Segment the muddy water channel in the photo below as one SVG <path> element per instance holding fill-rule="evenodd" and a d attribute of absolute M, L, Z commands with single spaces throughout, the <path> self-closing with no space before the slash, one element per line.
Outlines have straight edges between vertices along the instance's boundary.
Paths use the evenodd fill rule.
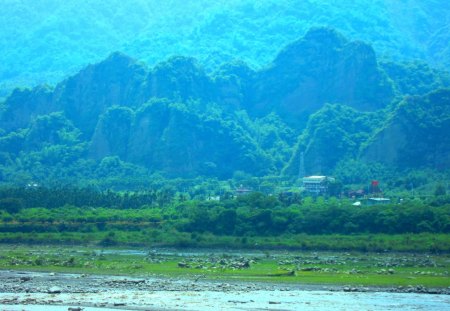
<path fill-rule="evenodd" d="M 364 284 L 326 283 L 312 283 L 308 277 L 320 276 L 347 277 L 371 275 L 384 279 L 402 273 L 412 280 L 423 274 L 448 283 L 448 257 L 436 257 L 424 255 L 384 254 L 367 256 L 362 254 L 328 253 L 256 252 L 216 251 L 184 251 L 166 249 L 144 250 L 112 250 L 50 249 L 40 248 L 21 255 L 20 251 L 3 254 L 3 269 L 9 261 L 9 269 L 0 270 L 0 310 L 66 310 L 70 311 L 125 310 L 426 310 L 450 310 L 450 285 L 436 287 L 420 285 L 390 285 L 376 286 Z M 172 273 L 153 272 L 160 265 Z M 122 259 L 138 271 L 122 270 L 126 266 Z M 31 263 L 36 261 L 40 264 L 38 268 L 46 272 L 31 272 L 37 268 Z M 93 266 L 92 273 L 86 273 L 87 261 Z M 102 275 L 101 267 L 108 267 L 107 275 Z M 107 266 L 97 265 L 96 257 Z M 63 269 L 73 269 L 74 273 L 66 273 Z M 26 271 L 27 263 L 25 258 L 30 258 L 28 265 L 30 269 Z M 59 259 L 48 259 L 56 254 Z"/>

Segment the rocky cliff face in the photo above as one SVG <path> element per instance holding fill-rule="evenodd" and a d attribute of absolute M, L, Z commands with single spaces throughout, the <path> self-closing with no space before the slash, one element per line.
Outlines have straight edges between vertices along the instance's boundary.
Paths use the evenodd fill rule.
<path fill-rule="evenodd" d="M 410 138 L 407 133 L 411 131 L 411 129 L 406 129 L 405 125 L 398 123 L 394 120 L 389 123 L 388 128 L 387 128 L 377 133 L 373 140 L 363 152 L 365 159 L 372 162 L 382 162 L 386 164 L 400 163 L 402 156 L 408 147 L 408 141 Z"/>
<path fill-rule="evenodd" d="M 153 170 L 163 171 L 172 176 L 190 176 L 199 173 L 206 175 L 219 175 L 230 176 L 236 169 L 247 170 L 258 170 L 263 171 L 271 168 L 271 162 L 268 158 L 246 131 L 232 120 L 224 121 L 219 116 L 209 115 L 200 115 L 191 110 L 188 106 L 166 100 L 154 100 L 139 109 L 133 114 L 121 108 L 113 108 L 103 115 L 95 132 L 91 145 L 91 155 L 100 158 L 113 155 L 119 155 L 121 159 L 147 167 Z M 124 122 L 115 122 L 109 126 L 110 122 L 118 119 Z M 116 114 L 122 115 L 119 119 Z"/>
<path fill-rule="evenodd" d="M 74 124 L 82 130 L 86 138 L 90 138 L 97 124 L 99 116 L 106 111 L 109 107 L 116 106 L 136 107 L 142 104 L 148 100 L 149 96 L 144 87 L 148 72 L 146 67 L 138 63 L 134 60 L 120 53 L 114 53 L 104 61 L 98 64 L 89 66 L 76 75 L 59 84 L 55 90 L 59 108 L 64 111 L 68 118 L 73 120 Z"/>
<path fill-rule="evenodd" d="M 115 106 L 110 108 L 100 117 L 91 141 L 89 151 L 90 156 L 96 159 L 101 159 L 107 156 L 116 155 L 122 159 L 126 159 L 128 152 L 128 142 L 130 138 L 131 127 L 134 119 L 134 111 L 127 107 L 123 107 Z"/>
<path fill-rule="evenodd" d="M 147 101 L 149 96 L 145 91 L 144 84 L 148 74 L 146 67 L 138 63 L 134 60 L 120 53 L 115 53 L 99 64 L 88 66 L 77 74 L 59 83 L 54 89 L 39 87 L 32 90 L 16 90 L 6 101 L 6 110 L 1 117 L 2 128 L 10 131 L 27 126 L 30 120 L 36 116 L 58 111 L 63 111 L 67 117 L 82 131 L 86 138 L 90 138 L 96 126 L 99 117 L 106 109 L 115 105 L 135 107 Z"/>
<path fill-rule="evenodd" d="M 344 159 L 359 159 L 371 163 L 375 162 L 382 163 L 390 167 L 404 168 L 423 167 L 432 167 L 438 169 L 445 169 L 450 167 L 450 139 L 448 135 L 450 131 L 450 89 L 444 89 L 422 96 L 408 97 L 400 103 L 392 111 L 384 110 L 372 113 L 358 111 L 345 106 L 337 105 L 327 105 L 311 116 L 307 126 L 298 140 L 291 159 L 284 169 L 285 173 L 289 175 L 299 174 L 300 156 L 303 152 L 305 170 L 307 174 L 324 174 L 332 172 L 337 163 Z"/>
<path fill-rule="evenodd" d="M 31 118 L 40 115 L 55 111 L 63 111 L 67 117 L 82 131 L 86 140 L 91 137 L 97 125 L 100 116 L 109 108 L 115 106 L 138 108 L 152 98 L 167 98 L 181 101 L 196 100 L 212 101 L 215 94 L 213 84 L 209 78 L 192 59 L 180 57 L 174 58 L 157 66 L 152 70 L 123 54 L 119 53 L 114 53 L 101 63 L 88 66 L 77 74 L 58 84 L 54 90 L 40 87 L 33 90 L 15 91 L 6 101 L 6 111 L 1 117 L 4 129 L 8 131 L 27 126 Z"/>
<path fill-rule="evenodd" d="M 361 42 L 350 42 L 333 30 L 325 28 L 319 28 L 309 31 L 304 37 L 283 49 L 270 67 L 258 73 L 254 87 L 254 96 L 250 98 L 251 106 L 250 111 L 259 115 L 272 111 L 276 112 L 291 125 L 298 128 L 305 125 L 309 115 L 319 109 L 326 103 L 343 103 L 362 111 L 372 111 L 383 107 L 393 99 L 393 89 L 384 73 L 378 69 L 375 53 L 369 45 Z"/>
<path fill-rule="evenodd" d="M 305 173 L 311 175 L 316 174 L 329 174 L 340 160 L 347 158 L 357 158 L 360 146 L 367 140 L 375 129 L 379 126 L 382 121 L 382 113 L 361 112 L 347 106 L 339 105 L 327 105 L 311 116 L 307 126 L 298 139 L 292 158 L 284 169 L 285 174 L 292 175 L 299 174 L 300 156 L 303 152 Z"/>
<path fill-rule="evenodd" d="M 213 82 L 196 60 L 188 57 L 173 57 L 166 61 L 155 66 L 147 78 L 146 86 L 150 91 L 151 97 L 156 98 L 165 98 L 185 102 L 189 100 L 198 100 L 208 102 L 216 100 L 216 91 Z"/>
<path fill-rule="evenodd" d="M 371 47 L 361 42 L 349 42 L 335 31 L 324 28 L 309 31 L 305 37 L 283 49 L 270 67 L 258 72 L 254 72 L 242 63 L 233 63 L 223 67 L 212 77 L 208 76 L 194 59 L 185 57 L 174 57 L 155 66 L 152 70 L 121 53 L 115 53 L 99 64 L 91 65 L 56 86 L 54 90 L 39 88 L 29 91 L 15 91 L 6 102 L 7 109 L 2 118 L 3 128 L 8 131 L 26 126 L 30 119 L 34 116 L 56 111 L 64 111 L 66 115 L 84 134 L 87 140 L 91 137 L 97 125 L 99 116 L 112 106 L 139 107 L 152 98 L 166 98 L 182 102 L 197 102 L 199 109 L 204 109 L 207 103 L 216 102 L 231 110 L 245 108 L 252 116 L 265 116 L 272 112 L 279 114 L 288 124 L 296 128 L 302 128 L 310 114 L 318 110 L 327 102 L 346 104 L 360 110 L 374 110 L 384 107 L 392 98 L 392 87 L 382 72 L 378 69 L 375 55 Z"/>
<path fill-rule="evenodd" d="M 406 98 L 395 110 L 390 118 L 387 119 L 383 127 L 374 133 L 373 137 L 367 142 L 361 152 L 362 158 L 368 161 L 376 161 L 400 167 L 414 167 L 421 166 L 442 169 L 450 167 L 450 125 L 450 89 L 442 89 L 428 94 L 424 96 L 414 96 Z"/>
<path fill-rule="evenodd" d="M 5 104 L 5 110 L 1 116 L 1 123 L 0 127 L 7 132 L 27 127 L 32 119 L 40 115 L 44 115 L 55 110 L 55 103 L 53 93 L 51 88 L 43 86 L 31 90 L 27 89 L 22 90 L 18 89 L 14 90 Z"/>

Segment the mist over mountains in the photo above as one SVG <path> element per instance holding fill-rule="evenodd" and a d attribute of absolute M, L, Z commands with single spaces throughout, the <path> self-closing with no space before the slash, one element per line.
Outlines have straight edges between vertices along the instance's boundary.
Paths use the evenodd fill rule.
<path fill-rule="evenodd" d="M 298 176 L 300 154 L 304 153 L 306 174 L 333 174 L 337 168 L 342 169 L 356 161 L 363 163 L 378 163 L 387 167 L 400 169 L 417 168 L 448 169 L 450 165 L 450 142 L 447 134 L 450 130 L 450 80 L 446 72 L 433 69 L 424 64 L 395 62 L 379 62 L 371 44 L 350 40 L 334 29 L 321 27 L 310 29 L 304 36 L 284 47 L 272 62 L 257 71 L 243 61 L 231 61 L 209 73 L 196 58 L 182 56 L 172 57 L 151 67 L 122 53 L 115 52 L 101 62 L 88 66 L 52 87 L 40 86 L 33 89 L 15 89 L 1 105 L 0 124 L 0 181 L 22 183 L 28 180 L 68 180 L 111 177 L 124 178 L 141 178 L 157 172 L 169 177 L 188 177 L 203 176 L 228 178 L 241 171 L 254 176 L 275 175 Z"/>
<path fill-rule="evenodd" d="M 152 66 L 175 55 L 194 56 L 209 72 L 234 59 L 241 59 L 251 67 L 257 69 L 265 66 L 273 60 L 281 48 L 302 37 L 313 27 L 329 25 L 337 29 L 350 39 L 370 42 L 380 58 L 384 60 L 407 61 L 419 60 L 437 68 L 446 69 L 450 63 L 449 37 L 450 31 L 450 3 L 444 0 L 410 0 L 388 1 L 383 0 L 327 1 L 266 0 L 256 2 L 252 0 L 219 0 L 212 2 L 208 0 L 187 1 L 175 0 L 158 1 L 138 0 L 85 1 L 81 4 L 76 0 L 58 0 L 24 1 L 6 0 L 0 2 L 0 41 L 3 48 L 0 52 L 0 97 L 5 97 L 15 88 L 21 86 L 33 87 L 45 83 L 54 85 L 69 75 L 73 75 L 90 63 L 98 63 L 114 51 L 121 51 Z"/>

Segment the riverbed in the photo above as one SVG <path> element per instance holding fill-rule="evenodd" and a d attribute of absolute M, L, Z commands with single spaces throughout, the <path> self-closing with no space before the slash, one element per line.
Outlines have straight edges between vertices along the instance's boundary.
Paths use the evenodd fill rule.
<path fill-rule="evenodd" d="M 41 310 L 51 311 L 66 310 L 103 311 L 108 310 L 258 310 L 417 310 L 448 310 L 450 306 L 450 295 L 444 294 L 389 292 L 391 288 L 326 286 L 293 284 L 272 284 L 265 282 L 226 282 L 197 279 L 175 278 L 134 278 L 119 276 L 113 276 L 13 271 L 2 270 L 0 274 L 0 310 L 28 310 L 32 311 Z"/>

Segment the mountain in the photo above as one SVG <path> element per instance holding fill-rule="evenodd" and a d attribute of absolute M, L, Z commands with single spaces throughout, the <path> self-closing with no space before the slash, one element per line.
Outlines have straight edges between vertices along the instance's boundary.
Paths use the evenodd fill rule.
<path fill-rule="evenodd" d="M 304 170 L 307 175 L 326 173 L 330 174 L 339 161 L 348 158 L 358 158 L 360 146 L 367 141 L 383 120 L 383 111 L 371 112 L 362 112 L 348 106 L 335 104 L 335 105 L 327 104 L 309 118 L 307 126 L 298 139 L 292 157 L 283 171 L 284 174 L 291 175 L 295 175 L 299 173 L 301 153 L 303 154 Z"/>
<path fill-rule="evenodd" d="M 371 46 L 362 42 L 346 40 L 343 36 L 332 29 L 326 28 L 318 28 L 311 30 L 301 39 L 290 44 L 281 51 L 270 67 L 258 73 L 255 83 L 253 97 L 249 100 L 250 104 L 246 109 L 257 114 L 265 114 L 271 111 L 275 111 L 292 126 L 297 127 L 304 124 L 310 114 L 316 111 L 326 102 L 343 103 L 360 110 L 371 111 L 385 107 L 394 97 L 393 87 L 384 72 L 379 69 L 374 51 Z"/>
<path fill-rule="evenodd" d="M 424 95 L 436 89 L 450 87 L 450 76 L 448 72 L 430 67 L 427 63 L 419 61 L 415 61 L 413 62 L 381 62 L 380 65 L 382 69 L 392 81 L 397 93 L 407 95 Z"/>
<path fill-rule="evenodd" d="M 450 89 L 440 89 L 421 96 L 407 96 L 391 110 L 387 109 L 371 112 L 361 112 L 347 106 L 337 105 L 326 105 L 310 117 L 307 126 L 298 139 L 292 157 L 283 170 L 284 174 L 295 175 L 299 172 L 301 154 L 303 153 L 304 170 L 306 174 L 331 173 L 340 162 L 358 158 L 367 163 L 377 163 L 402 170 L 414 168 L 430 168 L 444 171 L 450 167 L 450 140 L 447 134 L 450 130 Z"/>
<path fill-rule="evenodd" d="M 450 168 L 450 138 L 448 134 L 450 130 L 450 89 L 441 89 L 422 96 L 408 96 L 389 114 L 384 123 L 365 144 L 361 152 L 363 160 L 393 164 L 398 167 L 405 168 L 418 166 L 429 167 L 441 170 Z"/>
<path fill-rule="evenodd" d="M 232 59 L 241 59 L 254 68 L 261 68 L 273 59 L 282 47 L 303 36 L 311 27 L 328 26 L 337 29 L 348 38 L 371 42 L 378 55 L 391 61 L 420 59 L 434 67 L 447 68 L 450 63 L 449 39 L 450 5 L 447 0 L 404 0 L 398 1 L 370 0 L 325 2 L 321 1 L 273 0 L 218 0 L 213 2 L 206 0 L 189 1 L 173 0 L 159 1 L 137 0 L 94 0 L 90 1 L 64 0 L 21 1 L 5 0 L 0 2 L 0 41 L 2 48 L 0 52 L 0 97 L 7 96 L 16 86 L 34 86 L 38 84 L 54 84 L 86 67 L 90 63 L 98 63 L 114 51 L 119 50 L 152 66 L 174 55 L 188 55 L 196 58 L 211 72 Z"/>
<path fill-rule="evenodd" d="M 266 69 L 255 72 L 241 64 L 232 63 L 223 66 L 212 75 L 208 75 L 205 71 L 194 59 L 186 57 L 173 57 L 150 69 L 146 66 L 121 53 L 114 53 L 98 64 L 90 65 L 75 75 L 59 83 L 54 89 L 39 87 L 32 90 L 15 91 L 6 101 L 6 110 L 2 116 L 3 129 L 9 131 L 24 127 L 35 116 L 61 110 L 83 133 L 88 140 L 95 129 L 99 116 L 112 106 L 123 106 L 135 109 L 153 98 L 165 98 L 181 102 L 196 101 L 203 105 L 214 102 L 222 106 L 221 108 L 229 111 L 245 109 L 253 116 L 262 117 L 275 111 L 287 123 L 295 128 L 302 128 L 309 115 L 318 110 L 325 102 L 339 102 L 364 110 L 374 110 L 384 107 L 394 97 L 393 88 L 383 71 L 379 69 L 373 49 L 365 43 L 349 41 L 332 29 L 324 28 L 311 29 L 302 39 L 286 47 Z"/>
<path fill-rule="evenodd" d="M 53 87 L 41 86 L 31 89 L 16 89 L 0 106 L 0 181 L 9 182 L 24 180 L 53 180 L 149 178 L 149 174 L 160 173 L 168 177 L 194 177 L 199 175 L 222 178 L 228 178 L 239 172 L 257 176 L 283 173 L 290 176 L 298 176 L 300 157 L 303 153 L 307 173 L 331 174 L 337 165 L 348 158 L 406 168 L 429 166 L 447 169 L 450 164 L 447 158 L 449 143 L 444 134 L 448 128 L 448 80 L 445 73 L 423 65 L 389 62 L 379 63 L 372 47 L 367 43 L 349 40 L 333 29 L 324 27 L 312 29 L 303 37 L 286 46 L 270 64 L 257 71 L 241 61 L 232 61 L 209 73 L 192 57 L 174 56 L 151 67 L 122 53 L 114 53 L 99 63 L 90 65 Z M 424 95 L 427 90 L 440 89 Z"/>
<path fill-rule="evenodd" d="M 123 108 L 112 108 L 104 115 L 96 130 L 91 146 L 96 152 L 96 157 L 100 158 L 110 155 L 120 155 L 121 159 L 147 167 L 154 171 L 162 171 L 171 176 L 194 176 L 198 174 L 222 177 L 229 176 L 236 170 L 252 171 L 259 175 L 267 173 L 273 165 L 270 159 L 244 127 L 235 119 L 217 113 L 199 114 L 189 109 L 186 105 L 165 100 L 153 100 L 138 109 L 131 120 L 131 113 Z"/>

